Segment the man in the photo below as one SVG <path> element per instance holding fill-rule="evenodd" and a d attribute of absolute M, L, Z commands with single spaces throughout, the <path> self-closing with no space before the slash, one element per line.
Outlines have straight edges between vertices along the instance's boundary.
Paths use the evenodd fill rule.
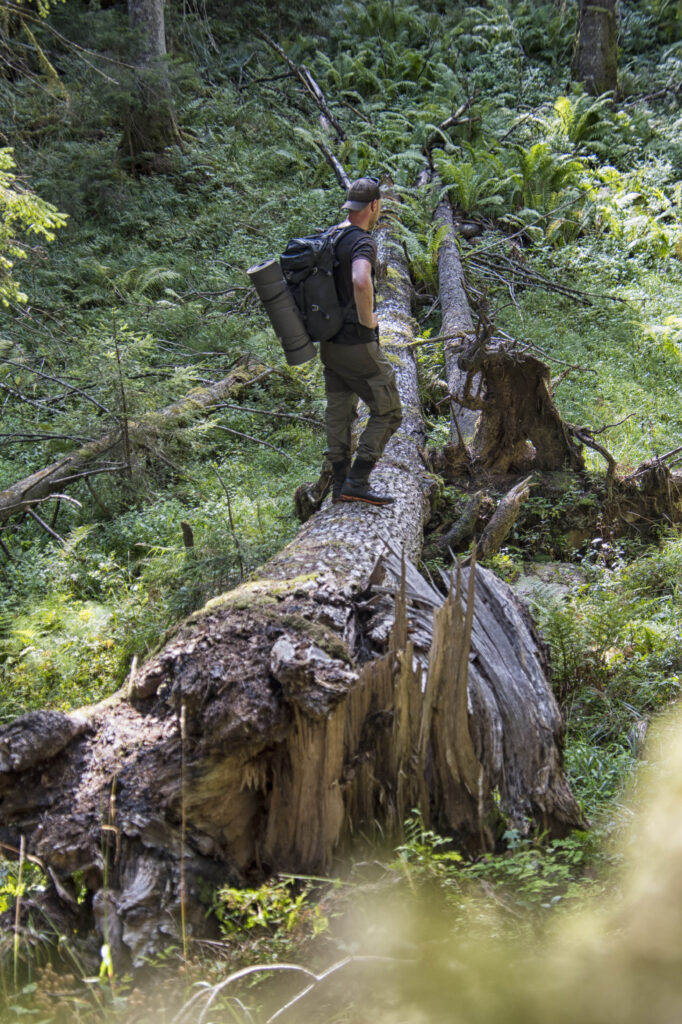
<path fill-rule="evenodd" d="M 347 310 L 345 322 L 340 332 L 329 341 L 321 343 L 320 354 L 323 363 L 327 404 L 325 417 L 327 440 L 326 455 L 333 467 L 333 502 L 359 501 L 378 506 L 393 504 L 393 497 L 372 492 L 368 477 L 390 438 L 402 421 L 402 412 L 393 369 L 379 345 L 378 321 L 375 309 L 374 279 L 376 258 L 376 244 L 370 234 L 377 222 L 381 211 L 381 190 L 376 178 L 360 178 L 353 182 L 342 208 L 348 211 L 347 219 L 338 226 L 342 231 L 336 247 L 335 281 L 341 307 Z M 367 404 L 370 416 L 359 440 L 354 463 L 350 466 L 351 428 L 355 416 L 359 397 Z"/>

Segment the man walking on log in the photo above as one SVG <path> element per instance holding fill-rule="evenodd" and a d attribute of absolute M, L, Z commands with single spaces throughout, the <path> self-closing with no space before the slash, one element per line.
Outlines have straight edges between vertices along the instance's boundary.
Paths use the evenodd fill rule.
<path fill-rule="evenodd" d="M 361 502 L 381 506 L 393 504 L 393 497 L 372 492 L 369 483 L 369 476 L 390 438 L 402 422 L 402 412 L 394 372 L 379 343 L 378 320 L 375 310 L 374 278 L 377 249 L 370 233 L 377 223 L 381 208 L 381 193 L 378 179 L 365 177 L 352 182 L 342 208 L 348 210 L 347 219 L 338 226 L 343 229 L 336 246 L 335 282 L 341 307 L 348 310 L 344 325 L 336 336 L 321 344 L 320 353 L 323 364 L 327 404 L 325 418 L 327 441 L 326 455 L 333 467 L 332 502 Z M 356 416 L 358 397 L 367 404 L 370 416 L 359 440 L 355 459 L 351 467 L 351 425 Z"/>

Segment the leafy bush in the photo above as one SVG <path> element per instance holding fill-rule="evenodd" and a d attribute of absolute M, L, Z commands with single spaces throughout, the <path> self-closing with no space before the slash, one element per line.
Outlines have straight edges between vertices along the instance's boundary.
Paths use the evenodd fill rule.
<path fill-rule="evenodd" d="M 16 166 L 11 147 L 0 148 L 0 305 L 7 307 L 10 302 L 25 302 L 27 298 L 13 274 L 14 261 L 18 259 L 25 260 L 28 255 L 27 243 L 20 240 L 21 235 L 49 241 L 54 240 L 55 230 L 65 225 L 67 217 L 56 208 L 22 186 L 16 173 Z"/>
<path fill-rule="evenodd" d="M 513 828 L 504 833 L 505 852 L 501 854 L 485 854 L 473 860 L 466 860 L 453 846 L 452 841 L 425 827 L 419 815 L 415 814 L 406 822 L 406 840 L 395 850 L 399 858 L 390 866 L 407 877 L 411 887 L 437 886 L 452 906 L 462 909 L 468 906 L 469 911 L 476 900 L 484 902 L 494 886 L 495 897 L 520 911 L 546 911 L 563 900 L 582 898 L 585 887 L 583 873 L 590 856 L 592 845 L 590 835 L 576 830 L 566 839 L 543 842 L 541 837 L 525 837 Z"/>
<path fill-rule="evenodd" d="M 312 881 L 285 877 L 266 882 L 257 888 L 233 888 L 225 885 L 212 895 L 211 911 L 218 921 L 224 939 L 241 947 L 251 957 L 262 959 L 292 955 L 298 945 L 307 939 L 316 937 L 328 928 L 328 922 L 319 904 L 314 899 L 317 890 Z"/>

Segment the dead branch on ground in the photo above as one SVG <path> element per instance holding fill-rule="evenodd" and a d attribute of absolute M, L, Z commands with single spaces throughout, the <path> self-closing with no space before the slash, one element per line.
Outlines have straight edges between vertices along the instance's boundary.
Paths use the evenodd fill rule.
<path fill-rule="evenodd" d="M 55 492 L 61 492 L 68 486 L 89 476 L 120 471 L 121 465 L 119 461 L 102 464 L 101 460 L 123 445 L 122 425 L 118 423 L 115 430 L 63 457 L 51 465 L 17 482 L 0 493 L 0 524 L 45 500 L 51 500 Z M 236 366 L 226 378 L 208 387 L 195 389 L 185 397 L 159 410 L 145 414 L 134 421 L 127 421 L 128 441 L 134 444 L 148 445 L 150 436 L 159 436 L 163 429 L 181 426 L 188 420 L 218 404 L 235 390 L 263 380 L 274 371 L 248 360 Z"/>
<path fill-rule="evenodd" d="M 333 127 L 339 140 L 344 142 L 347 137 L 345 131 L 338 120 L 332 112 L 322 90 L 306 66 L 302 64 L 297 66 L 286 53 L 282 47 L 260 28 L 256 28 L 255 32 L 287 65 L 316 105 L 322 114 Z"/>
<path fill-rule="evenodd" d="M 532 477 L 528 476 L 509 490 L 499 503 L 495 512 L 485 528 L 476 546 L 475 551 L 477 559 L 487 558 L 498 551 L 508 536 L 517 519 L 522 504 L 529 496 Z"/>

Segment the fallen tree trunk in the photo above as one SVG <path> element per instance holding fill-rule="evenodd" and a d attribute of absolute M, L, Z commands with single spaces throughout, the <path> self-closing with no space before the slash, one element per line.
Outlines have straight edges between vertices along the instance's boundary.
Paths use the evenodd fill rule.
<path fill-rule="evenodd" d="M 75 482 L 100 473 L 126 469 L 118 460 L 113 466 L 100 461 L 106 456 L 113 457 L 133 445 L 144 447 L 147 451 L 155 445 L 162 433 L 181 425 L 198 413 L 207 411 L 247 384 L 265 379 L 271 371 L 248 361 L 235 367 L 226 378 L 208 387 L 195 389 L 183 398 L 159 410 L 145 414 L 134 421 L 119 424 L 116 429 L 70 453 L 49 466 L 32 474 L 0 492 L 0 523 L 27 512 L 34 506 L 62 492 Z"/>
<path fill-rule="evenodd" d="M 445 366 L 449 392 L 452 398 L 451 418 L 451 439 L 453 444 L 470 441 L 474 434 L 478 413 L 460 404 L 458 397 L 464 390 L 466 373 L 460 369 L 458 362 L 460 353 L 467 348 L 476 335 L 467 295 L 464 286 L 464 278 L 450 202 L 446 198 L 437 205 L 434 218 L 438 228 L 445 230 L 438 255 L 439 290 L 442 312 L 442 333 L 445 337 L 444 346 Z"/>
<path fill-rule="evenodd" d="M 464 441 L 471 442 L 470 451 L 477 468 L 502 472 L 526 472 L 529 468 L 560 469 L 567 463 L 572 469 L 582 469 L 584 464 L 580 450 L 574 439 L 575 433 L 562 419 L 554 404 L 551 392 L 549 367 L 536 357 L 491 340 L 492 325 L 483 323 L 475 330 L 466 292 L 451 206 L 446 199 L 437 206 L 435 221 L 445 232 L 439 253 L 439 278 L 443 319 L 446 371 L 452 403 L 451 442 L 436 459 L 435 468 L 450 477 L 457 476 L 464 467 L 462 462 Z"/>
<path fill-rule="evenodd" d="M 136 963 L 179 937 L 180 904 L 185 901 L 189 928 L 206 928 L 198 894 L 203 880 L 244 882 L 252 874 L 272 870 L 318 872 L 328 868 L 333 851 L 354 826 L 348 794 L 354 765 L 384 712 L 373 696 L 363 718 L 350 698 L 359 681 L 356 654 L 363 652 L 353 597 L 366 586 L 386 537 L 417 559 L 428 509 L 429 481 L 421 455 L 424 440 L 414 358 L 406 343 L 412 340 L 409 278 L 400 247 L 384 226 L 379 234 L 381 338 L 393 359 L 405 417 L 375 473 L 378 485 L 395 495 L 395 505 L 385 511 L 358 505 L 329 505 L 307 522 L 293 542 L 245 585 L 208 603 L 131 679 L 128 693 L 74 715 L 46 712 L 25 716 L 0 731 L 0 842 L 15 849 L 23 835 L 28 853 L 42 861 L 53 883 L 48 897 L 80 914 L 73 875 L 78 872 L 88 888 L 91 918 L 120 961 L 128 957 Z"/>

